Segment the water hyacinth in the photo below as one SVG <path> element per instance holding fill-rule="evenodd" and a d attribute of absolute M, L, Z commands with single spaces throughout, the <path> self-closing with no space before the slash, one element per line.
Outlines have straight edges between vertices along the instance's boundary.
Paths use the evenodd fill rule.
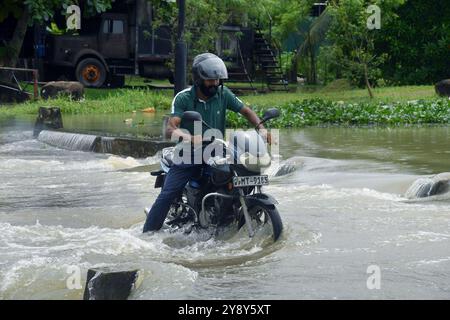
<path fill-rule="evenodd" d="M 280 117 L 270 122 L 270 126 L 274 128 L 296 128 L 305 126 L 326 125 L 380 125 L 425 124 L 446 124 L 450 123 L 450 100 L 445 99 L 417 100 L 405 102 L 396 102 L 389 104 L 385 102 L 369 103 L 346 103 L 342 101 L 330 101 L 319 99 L 313 99 L 309 100 L 300 100 L 283 104 L 276 106 L 280 111 Z M 229 127 L 247 127 L 246 120 L 236 114 L 229 113 L 227 119 Z M 267 107 L 251 106 L 258 114 L 262 114 Z"/>

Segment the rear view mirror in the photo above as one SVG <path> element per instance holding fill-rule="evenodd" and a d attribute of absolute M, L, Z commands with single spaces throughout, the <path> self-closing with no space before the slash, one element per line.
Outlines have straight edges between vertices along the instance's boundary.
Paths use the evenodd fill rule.
<path fill-rule="evenodd" d="M 275 108 L 270 108 L 272 109 L 269 109 L 264 113 L 262 121 L 265 122 L 271 119 L 278 117 L 280 114 L 279 110 Z"/>
<path fill-rule="evenodd" d="M 186 121 L 202 121 L 202 117 L 201 114 L 195 111 L 185 111 L 182 116 L 182 119 Z"/>

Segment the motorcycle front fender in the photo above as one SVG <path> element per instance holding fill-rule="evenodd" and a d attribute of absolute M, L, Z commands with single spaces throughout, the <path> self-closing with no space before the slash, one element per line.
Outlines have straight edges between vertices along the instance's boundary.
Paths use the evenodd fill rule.
<path fill-rule="evenodd" d="M 257 194 L 246 196 L 245 199 L 246 205 L 249 207 L 259 204 L 262 204 L 270 208 L 275 208 L 275 205 L 279 203 L 278 202 L 273 196 L 267 194 L 261 193 L 257 193 Z"/>

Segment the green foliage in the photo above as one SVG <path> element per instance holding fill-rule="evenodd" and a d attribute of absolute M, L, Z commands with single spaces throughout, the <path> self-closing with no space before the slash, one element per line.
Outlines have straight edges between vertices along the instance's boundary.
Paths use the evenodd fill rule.
<path fill-rule="evenodd" d="M 307 126 L 325 125 L 395 125 L 418 124 L 446 124 L 450 123 L 450 100 L 444 99 L 421 100 L 405 102 L 398 102 L 387 104 L 382 102 L 374 103 L 348 103 L 318 99 L 299 100 L 278 106 L 281 114 L 279 118 L 272 120 L 269 127 L 278 128 L 291 128 Z M 248 126 L 246 120 L 233 113 L 229 113 L 227 120 L 228 125 L 235 128 Z M 259 114 L 262 114 L 266 107 L 256 106 L 252 108 Z"/>
<path fill-rule="evenodd" d="M 0 65 L 10 65 L 15 66 L 23 41 L 26 29 L 26 25 L 41 24 L 50 20 L 58 10 L 65 9 L 71 5 L 81 2 L 77 0 L 26 0 L 22 1 L 18 0 L 5 0 L 5 6 L 2 5 L 2 9 L 0 15 L 0 22 L 7 18 L 11 13 L 19 22 L 16 27 L 19 32 L 15 32 L 13 38 L 5 44 L 1 43 L 0 56 Z M 105 11 L 111 7 L 112 0 L 88 0 L 84 7 L 86 17 Z"/>
<path fill-rule="evenodd" d="M 91 0 L 87 1 L 87 6 L 85 6 L 85 16 L 88 17 L 104 12 L 111 8 L 111 4 L 114 0 Z M 69 1 L 71 5 L 72 3 L 73 5 L 73 1 Z"/>
<path fill-rule="evenodd" d="M 396 84 L 425 84 L 434 83 L 450 76 L 450 7 L 446 1 L 432 0 L 425 1 L 417 0 L 409 0 L 392 12 L 399 18 L 389 20 L 384 23 L 380 36 L 377 40 L 377 52 L 389 52 L 389 59 L 382 67 L 385 78 L 389 79 Z"/>
<path fill-rule="evenodd" d="M 0 12 L 0 23 L 10 15 L 17 19 L 22 15 L 25 8 L 27 9 L 30 15 L 29 22 L 29 26 L 36 22 L 41 23 L 45 21 L 49 21 L 57 11 L 64 10 L 61 12 L 65 13 L 66 8 L 71 5 L 77 5 L 81 2 L 78 0 L 22 0 L 24 1 L 16 0 L 2 0 L 2 9 Z M 84 15 L 87 17 L 103 12 L 111 8 L 111 4 L 114 0 L 90 0 L 85 3 L 85 10 Z"/>
<path fill-rule="evenodd" d="M 311 17 L 311 10 L 315 1 L 306 0 L 302 1 L 285 0 L 274 4 L 272 8 L 275 22 L 274 35 L 276 42 L 283 43 L 284 48 L 288 48 L 297 56 L 291 61 L 295 62 L 290 66 L 291 73 L 297 73 L 299 69 L 301 73 L 306 74 L 308 83 L 312 84 L 316 84 L 317 80 L 317 56 L 320 44 L 324 41 L 326 32 L 330 24 L 329 15 L 323 14 L 318 18 Z"/>
<path fill-rule="evenodd" d="M 450 64 L 450 32 L 450 7 L 445 2 L 437 0 L 424 1 L 418 0 L 351 0 L 329 1 L 329 12 L 334 11 L 334 23 L 329 29 L 326 22 L 314 26 L 314 21 L 319 19 L 310 17 L 311 7 L 317 0 L 264 0 L 260 1 L 238 0 L 187 0 L 187 39 L 191 58 L 198 53 L 206 51 L 214 51 L 214 41 L 218 35 L 218 27 L 224 23 L 238 23 L 251 26 L 259 25 L 266 34 L 269 29 L 269 14 L 273 20 L 272 38 L 278 46 L 289 39 L 291 50 L 303 48 L 300 54 L 299 66 L 304 74 L 313 74 L 316 63 L 318 78 L 325 84 L 337 78 L 346 77 L 359 87 L 366 86 L 365 73 L 366 66 L 369 83 L 373 86 L 409 83 L 432 83 L 449 76 Z M 366 11 L 367 6 L 377 4 L 381 9 L 382 26 L 380 30 L 367 30 L 366 23 L 369 15 Z M 176 6 L 161 0 L 152 0 L 168 10 L 161 10 L 161 21 L 167 21 L 176 29 Z M 325 29 L 329 30 L 327 43 L 320 36 Z"/>
<path fill-rule="evenodd" d="M 341 0 L 337 2 L 333 0 L 327 10 L 333 17 L 332 25 L 328 33 L 328 38 L 331 40 L 335 59 L 335 64 L 342 66 L 343 75 L 350 80 L 356 85 L 361 86 L 366 85 L 370 91 L 371 84 L 381 77 L 381 71 L 378 67 L 387 59 L 387 54 L 383 53 L 377 55 L 375 51 L 375 40 L 378 30 L 370 30 L 367 26 L 367 20 L 369 15 L 366 11 L 369 5 L 374 4 L 380 5 L 381 11 L 384 19 L 388 18 L 390 13 L 388 10 L 382 10 L 396 4 L 400 4 L 403 0 L 391 0 L 380 2 L 376 2 L 364 0 Z"/>
<path fill-rule="evenodd" d="M 142 110 L 148 108 L 154 108 L 160 111 L 169 109 L 171 104 L 172 98 L 171 92 L 164 93 L 150 90 L 138 90 L 120 89 L 116 90 L 100 89 L 87 89 L 86 94 L 86 99 L 82 101 L 73 101 L 67 97 L 61 97 L 44 102 L 42 100 L 32 101 L 12 106 L 0 106 L 0 114 L 5 115 L 30 114 L 36 114 L 40 106 L 45 105 L 56 106 L 60 107 L 62 112 L 66 114 L 85 114 L 122 113 Z"/>
<path fill-rule="evenodd" d="M 194 56 L 202 52 L 215 52 L 215 40 L 218 36 L 218 28 L 226 21 L 227 17 L 225 13 L 220 11 L 216 4 L 219 1 L 211 0 L 200 0 L 202 1 L 186 0 L 186 13 L 185 30 L 183 37 L 188 46 L 188 60 L 192 61 Z M 171 27 L 171 35 L 172 47 L 175 47 L 178 35 L 178 5 L 174 2 L 168 2 L 164 0 L 152 0 L 153 13 L 152 22 L 155 29 L 163 25 Z M 167 66 L 172 69 L 174 65 L 173 56 Z"/>
<path fill-rule="evenodd" d="M 271 127 L 283 128 L 288 127 L 300 127 L 310 125 L 332 124 L 353 125 L 380 124 L 437 123 L 450 123 L 450 99 L 437 99 L 432 86 L 398 87 L 377 89 L 378 102 L 369 101 L 365 94 L 364 90 L 350 90 L 345 82 L 338 81 L 331 85 L 313 92 L 291 93 L 274 93 L 262 95 L 241 96 L 241 100 L 248 104 L 260 115 L 269 107 L 278 107 L 281 112 L 281 117 L 271 123 Z M 169 112 L 172 99 L 172 91 L 137 90 L 123 89 L 87 89 L 85 101 L 72 101 L 67 97 L 62 97 L 46 101 L 39 100 L 10 106 L 0 106 L 0 117 L 22 114 L 36 115 L 39 107 L 44 105 L 60 107 L 64 114 L 107 114 L 128 113 L 154 107 L 158 112 Z M 228 116 L 228 124 L 233 127 L 243 127 L 248 124 L 243 117 L 229 111 Z"/>
<path fill-rule="evenodd" d="M 56 35 L 63 35 L 65 33 L 65 29 L 60 29 L 55 22 L 51 22 L 50 26 L 47 26 L 46 30 L 51 34 Z"/>
<path fill-rule="evenodd" d="M 280 42 L 285 40 L 291 36 L 302 36 L 308 28 L 304 23 L 311 24 L 312 20 L 309 16 L 313 3 L 318 2 L 313 0 L 306 0 L 302 1 L 294 0 L 284 0 L 282 1 L 276 1 L 271 3 L 270 8 L 274 21 L 274 35 Z M 296 43 L 296 47 L 300 47 L 301 43 Z"/>
<path fill-rule="evenodd" d="M 71 5 L 79 5 L 81 1 L 77 0 L 26 0 L 22 3 L 27 7 L 30 14 L 30 25 L 35 22 L 40 23 L 47 21 L 54 15 L 54 13 L 63 9 L 62 12 L 65 13 L 66 8 Z M 84 16 L 88 17 L 105 11 L 111 8 L 111 4 L 113 0 L 90 0 L 85 2 L 84 9 Z"/>
<path fill-rule="evenodd" d="M 327 44 L 321 46 L 317 59 L 317 76 L 321 83 L 325 85 L 331 82 L 336 79 L 339 79 L 343 77 L 342 67 L 339 61 L 337 47 Z"/>
<path fill-rule="evenodd" d="M 216 41 L 219 37 L 219 27 L 227 23 L 235 23 L 241 25 L 258 21 L 261 16 L 267 11 L 266 6 L 270 7 L 275 0 L 261 0 L 257 1 L 245 0 L 186 0 L 186 12 L 185 31 L 184 38 L 188 46 L 189 61 L 192 61 L 196 55 L 205 52 L 215 52 L 215 47 Z M 167 25 L 172 28 L 172 43 L 174 47 L 177 40 L 178 16 L 178 8 L 176 3 L 169 3 L 164 0 L 151 0 L 155 16 L 153 17 L 155 26 Z M 173 61 L 169 61 L 169 66 L 173 65 Z"/>
<path fill-rule="evenodd" d="M 292 63 L 292 59 L 293 59 L 295 54 L 292 52 L 285 52 L 281 53 L 280 61 L 281 69 L 283 70 L 287 70 L 291 67 Z"/>

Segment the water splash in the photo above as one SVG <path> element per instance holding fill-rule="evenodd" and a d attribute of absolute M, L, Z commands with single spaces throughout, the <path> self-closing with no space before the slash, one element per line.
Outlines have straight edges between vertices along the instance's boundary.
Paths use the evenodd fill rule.
<path fill-rule="evenodd" d="M 100 152 L 103 153 L 112 153 L 113 149 L 113 146 L 114 138 L 108 137 L 101 137 L 100 146 Z"/>
<path fill-rule="evenodd" d="M 442 195 L 448 193 L 450 190 L 450 173 L 443 173 L 433 177 L 421 178 L 415 181 L 407 191 L 404 196 L 409 199 L 427 198 L 428 197 Z"/>
<path fill-rule="evenodd" d="M 274 160 L 272 162 L 271 166 L 266 169 L 264 173 L 265 174 L 269 175 L 271 177 L 278 177 L 282 176 L 287 175 L 297 170 L 297 168 L 299 165 L 299 159 L 291 158 L 282 161 L 280 156 L 274 156 Z"/>
<path fill-rule="evenodd" d="M 94 135 L 78 134 L 64 132 L 50 131 L 44 130 L 39 133 L 38 140 L 53 146 L 74 151 L 93 151 L 95 144 L 98 139 L 98 137 Z"/>

